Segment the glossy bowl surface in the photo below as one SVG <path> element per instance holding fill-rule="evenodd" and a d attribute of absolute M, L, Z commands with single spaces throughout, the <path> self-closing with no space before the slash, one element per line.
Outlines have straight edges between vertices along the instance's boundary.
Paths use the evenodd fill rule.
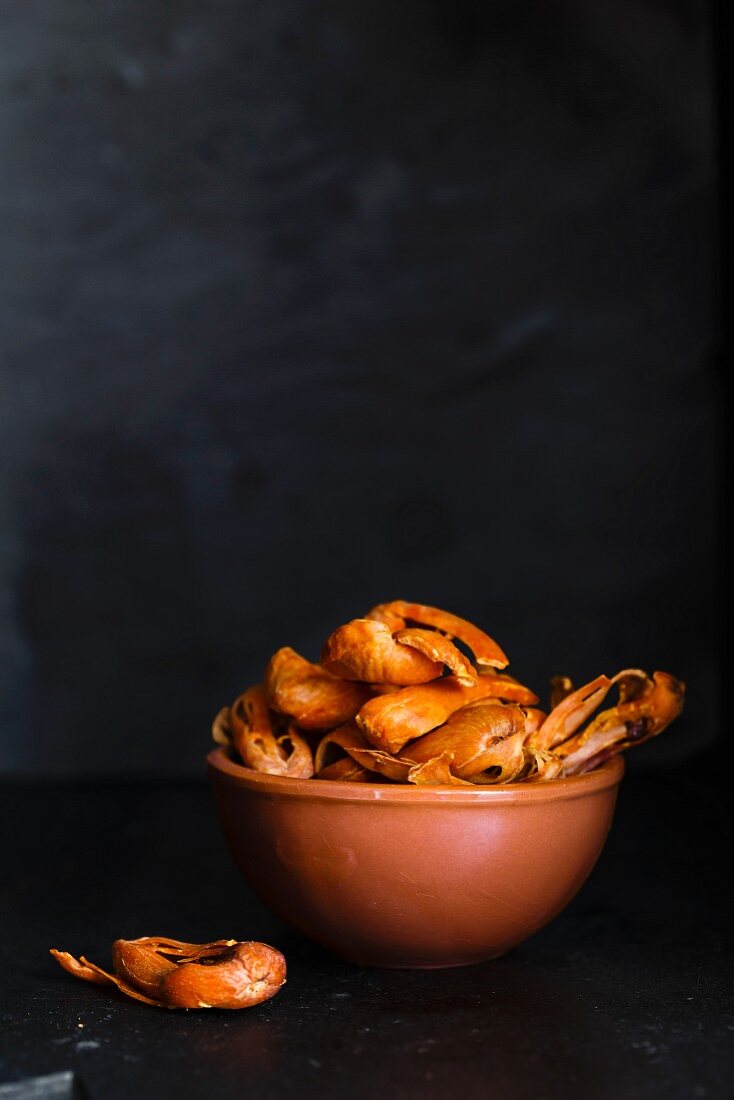
<path fill-rule="evenodd" d="M 587 775 L 545 782 L 483 788 L 429 787 L 292 779 L 255 772 L 231 761 L 223 748 L 207 756 L 219 819 L 233 858 L 250 887 L 281 920 L 344 958 L 361 965 L 418 968 L 464 965 L 501 955 L 540 929 L 566 906 L 593 868 L 608 833 L 624 765 L 619 756 Z"/>

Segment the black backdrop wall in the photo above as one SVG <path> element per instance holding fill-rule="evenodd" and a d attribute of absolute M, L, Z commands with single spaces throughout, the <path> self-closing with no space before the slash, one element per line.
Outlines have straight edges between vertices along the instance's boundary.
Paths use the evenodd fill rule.
<path fill-rule="evenodd" d="M 241 1 L 3 4 L 0 193 L 3 231 L 0 592 L 1 767 L 9 773 L 199 773 L 213 711 L 259 675 L 270 652 L 288 642 L 314 659 L 328 630 L 379 600 L 401 596 L 446 606 L 484 625 L 508 651 L 515 675 L 541 686 L 559 670 L 579 680 L 628 665 L 667 668 L 689 682 L 689 709 L 676 728 L 636 753 L 637 767 L 679 760 L 711 742 L 717 716 L 716 441 L 712 64 L 706 10 L 692 0 L 542 3 Z"/>

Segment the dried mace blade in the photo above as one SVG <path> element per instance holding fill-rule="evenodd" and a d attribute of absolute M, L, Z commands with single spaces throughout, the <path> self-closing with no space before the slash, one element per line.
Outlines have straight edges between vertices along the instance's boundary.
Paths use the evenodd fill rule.
<path fill-rule="evenodd" d="M 116 940 L 112 948 L 114 973 L 106 972 L 82 956 L 78 960 L 68 953 L 54 949 L 50 952 L 63 968 L 76 977 L 97 984 L 112 985 L 131 998 L 156 1007 L 175 1009 L 215 1008 L 236 1009 L 254 1006 L 273 997 L 286 981 L 286 964 L 283 954 L 268 945 L 254 941 L 221 940 L 206 944 L 191 944 L 164 937 L 144 937 L 134 940 Z"/>

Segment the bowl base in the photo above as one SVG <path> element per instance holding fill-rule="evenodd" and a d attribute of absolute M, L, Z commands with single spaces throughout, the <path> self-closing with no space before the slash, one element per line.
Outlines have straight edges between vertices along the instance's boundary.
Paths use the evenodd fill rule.
<path fill-rule="evenodd" d="M 366 960 L 340 955 L 343 960 L 359 967 L 377 969 L 404 970 L 435 970 L 452 969 L 471 966 L 495 960 L 507 954 L 510 948 L 491 955 L 481 956 L 476 958 L 434 963 L 403 961 L 384 961 Z"/>

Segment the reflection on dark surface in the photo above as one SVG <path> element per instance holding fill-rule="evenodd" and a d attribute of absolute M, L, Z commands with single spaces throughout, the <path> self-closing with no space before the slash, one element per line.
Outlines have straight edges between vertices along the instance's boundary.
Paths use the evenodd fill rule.
<path fill-rule="evenodd" d="M 224 1055 L 228 1077 L 251 1080 L 261 1092 L 285 1076 L 301 1073 L 315 1093 L 320 1087 L 337 1096 L 337 1083 L 361 1096 L 374 1095 L 389 1085 L 390 1095 L 446 1097 L 454 1086 L 472 1097 L 489 1088 L 504 1097 L 538 1097 L 547 1092 L 549 1079 L 566 1082 L 568 1088 L 592 1090 L 597 1082 L 601 1050 L 606 1065 L 615 1065 L 611 1087 L 628 1090 L 644 1069 L 644 1058 L 628 1046 L 583 983 L 546 974 L 534 975 L 526 967 L 508 960 L 470 968 L 465 972 L 362 972 L 357 983 L 352 972 L 322 965 L 318 994 L 302 990 L 289 1011 L 302 1017 L 295 1046 L 292 1025 L 276 1010 L 227 1031 L 227 1037 L 212 1037 L 210 1025 L 191 1037 L 198 1062 L 221 1075 Z M 334 983 L 329 993 L 326 977 Z"/>

